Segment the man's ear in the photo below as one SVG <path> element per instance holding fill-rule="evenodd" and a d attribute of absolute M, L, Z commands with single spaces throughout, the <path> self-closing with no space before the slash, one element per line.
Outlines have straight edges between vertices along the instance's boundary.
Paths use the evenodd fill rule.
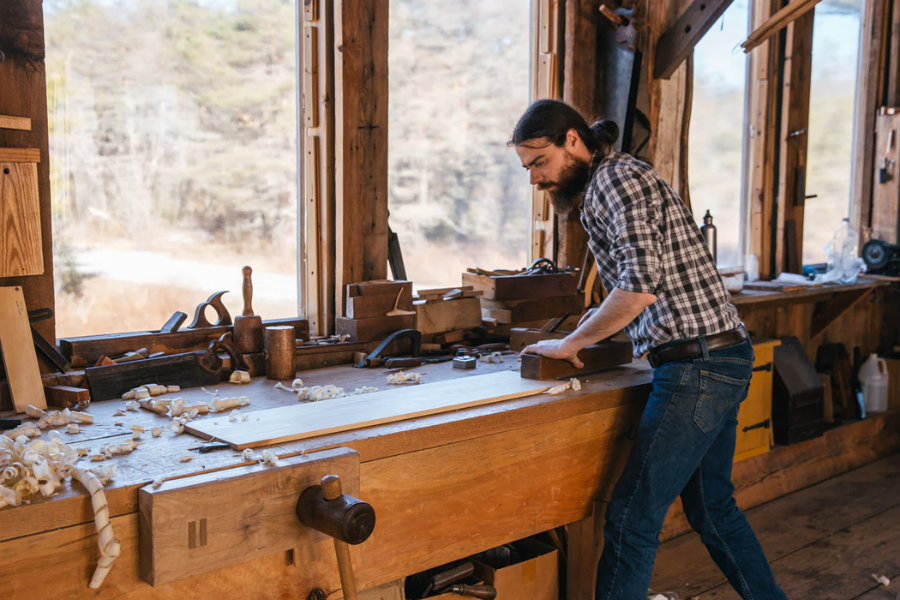
<path fill-rule="evenodd" d="M 577 132 L 573 129 L 569 129 L 567 133 L 566 141 L 566 145 L 567 149 L 571 151 L 575 149 L 576 145 L 580 138 Z"/>

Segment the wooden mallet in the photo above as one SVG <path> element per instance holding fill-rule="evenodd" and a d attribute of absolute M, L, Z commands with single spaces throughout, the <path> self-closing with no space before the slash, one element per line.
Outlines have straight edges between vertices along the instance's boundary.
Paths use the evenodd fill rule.
<path fill-rule="evenodd" d="M 321 485 L 310 486 L 302 493 L 296 508 L 297 515 L 302 524 L 325 534 L 333 538 L 344 600 L 358 600 L 350 553 L 348 545 L 357 545 L 367 540 L 375 528 L 375 512 L 371 505 L 361 500 L 343 494 L 340 478 L 336 474 L 323 477 Z"/>
<path fill-rule="evenodd" d="M 234 317 L 233 340 L 239 351 L 245 354 L 262 352 L 264 346 L 262 320 L 260 316 L 254 315 L 252 304 L 252 297 L 253 291 L 251 278 L 252 270 L 248 265 L 242 269 L 243 277 L 242 292 L 244 304 L 242 315 Z"/>

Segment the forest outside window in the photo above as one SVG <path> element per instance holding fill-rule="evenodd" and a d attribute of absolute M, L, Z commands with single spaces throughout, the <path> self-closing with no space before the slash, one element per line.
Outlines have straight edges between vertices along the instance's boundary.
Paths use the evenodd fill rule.
<path fill-rule="evenodd" d="M 232 314 L 240 314 L 241 266 L 254 267 L 254 310 L 266 319 L 298 315 L 297 301 L 295 0 L 44 0 L 45 15 L 57 329 L 58 337 L 157 329 L 176 311 L 189 313 L 211 293 L 223 289 L 232 290 L 224 299 Z"/>
<path fill-rule="evenodd" d="M 698 225 L 702 224 L 704 214 L 709 210 L 717 228 L 717 263 L 721 266 L 742 265 L 742 177 L 745 141 L 744 110 L 747 88 L 747 58 L 738 45 L 747 37 L 749 24 L 749 0 L 735 0 L 719 20 L 705 35 L 694 49 L 693 96 L 689 134 L 688 165 L 691 207 Z"/>
<path fill-rule="evenodd" d="M 525 266 L 531 205 L 529 181 L 513 151 L 505 145 L 516 122 L 529 104 L 530 76 L 530 0 L 489 0 L 461 3 L 448 0 L 390 0 L 389 87 L 389 223 L 400 239 L 408 277 L 420 288 L 457 286 L 466 267 L 513 269 Z"/>
<path fill-rule="evenodd" d="M 844 218 L 850 216 L 852 171 L 854 162 L 853 139 L 860 39 L 861 0 L 825 0 L 816 6 L 813 27 L 812 60 L 806 183 L 805 189 L 808 196 L 816 196 L 805 201 L 803 241 L 803 264 L 825 263 L 827 258 L 825 248 Z"/>

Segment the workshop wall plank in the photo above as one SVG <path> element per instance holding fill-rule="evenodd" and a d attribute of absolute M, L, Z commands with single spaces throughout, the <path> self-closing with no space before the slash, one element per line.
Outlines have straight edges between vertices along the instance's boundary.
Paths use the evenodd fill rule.
<path fill-rule="evenodd" d="M 0 91 L 16 90 L 16 93 L 0 93 L 0 114 L 31 118 L 31 130 L 0 129 L 0 147 L 40 149 L 41 160 L 37 166 L 38 191 L 40 204 L 41 245 L 43 258 L 43 275 L 0 278 L 0 286 L 22 285 L 29 310 L 41 308 L 55 308 L 52 248 L 49 146 L 43 15 L 43 3 L 39 0 L 21 0 L 0 3 L 0 50 L 5 58 L 0 64 Z M 35 329 L 50 341 L 55 339 L 55 317 L 35 323 Z"/>

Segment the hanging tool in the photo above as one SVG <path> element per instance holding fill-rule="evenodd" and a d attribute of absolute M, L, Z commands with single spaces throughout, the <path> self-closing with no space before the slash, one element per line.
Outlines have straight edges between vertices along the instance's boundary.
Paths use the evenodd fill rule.
<path fill-rule="evenodd" d="M 343 494 L 340 478 L 336 475 L 327 475 L 322 480 L 321 485 L 309 486 L 301 495 L 296 508 L 296 514 L 302 524 L 325 534 L 333 538 L 344 600 L 358 600 L 358 597 L 349 549 L 349 545 L 358 545 L 367 540 L 374 530 L 376 522 L 375 512 L 371 505 L 361 500 Z"/>
<path fill-rule="evenodd" d="M 245 266 L 242 270 L 243 279 L 242 288 L 242 293 L 244 304 L 242 314 L 234 318 L 234 343 L 240 351 L 248 354 L 262 352 L 264 345 L 263 327 L 261 317 L 253 314 L 252 301 L 253 288 L 251 279 L 252 271 L 251 266 Z"/>
<path fill-rule="evenodd" d="M 230 315 L 222 300 L 222 296 L 229 292 L 226 290 L 214 293 L 204 302 L 198 305 L 195 311 L 194 318 L 188 329 L 207 328 L 215 326 L 223 326 L 232 325 L 232 320 Z M 206 307 L 212 307 L 216 312 L 218 318 L 215 323 L 210 323 L 205 314 Z"/>

